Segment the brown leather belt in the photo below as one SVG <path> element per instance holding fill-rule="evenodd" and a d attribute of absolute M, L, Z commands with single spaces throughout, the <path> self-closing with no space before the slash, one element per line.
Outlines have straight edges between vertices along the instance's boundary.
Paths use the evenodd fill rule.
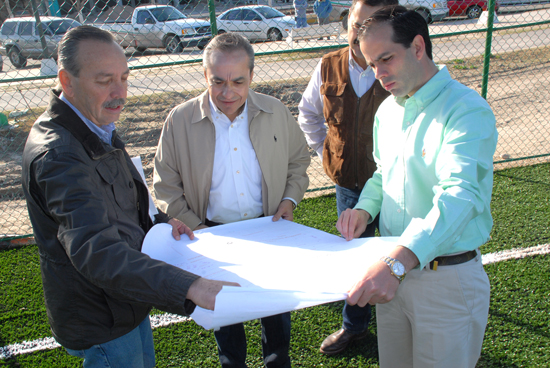
<path fill-rule="evenodd" d="M 430 269 L 437 270 L 437 266 L 446 266 L 455 265 L 467 262 L 475 258 L 477 254 L 476 250 L 472 250 L 467 252 L 455 255 L 447 256 L 441 256 L 437 257 L 432 261 L 430 263 Z"/>

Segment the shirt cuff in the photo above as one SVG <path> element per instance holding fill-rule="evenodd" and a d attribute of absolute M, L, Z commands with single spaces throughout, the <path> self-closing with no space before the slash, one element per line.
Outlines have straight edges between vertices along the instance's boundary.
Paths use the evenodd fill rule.
<path fill-rule="evenodd" d="M 281 202 L 284 200 L 290 200 L 293 204 L 293 208 L 294 210 L 297 206 L 297 202 L 293 199 L 289 197 L 284 197 Z"/>

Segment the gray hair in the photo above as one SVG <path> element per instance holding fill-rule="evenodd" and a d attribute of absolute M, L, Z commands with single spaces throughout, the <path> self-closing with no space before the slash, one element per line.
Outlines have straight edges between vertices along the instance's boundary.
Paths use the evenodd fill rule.
<path fill-rule="evenodd" d="M 78 27 L 70 29 L 63 37 L 58 48 L 58 64 L 60 65 L 60 69 L 64 69 L 72 75 L 78 78 L 81 68 L 81 66 L 78 61 L 78 47 L 81 42 L 87 40 L 91 40 L 109 43 L 116 43 L 114 36 L 109 32 L 96 27 L 85 25 L 83 25 Z"/>
<path fill-rule="evenodd" d="M 231 32 L 220 34 L 213 38 L 205 48 L 203 58 L 203 68 L 208 69 L 211 65 L 211 54 L 215 51 L 226 52 L 243 51 L 249 56 L 249 68 L 252 73 L 254 66 L 254 51 L 249 41 L 239 34 Z"/>

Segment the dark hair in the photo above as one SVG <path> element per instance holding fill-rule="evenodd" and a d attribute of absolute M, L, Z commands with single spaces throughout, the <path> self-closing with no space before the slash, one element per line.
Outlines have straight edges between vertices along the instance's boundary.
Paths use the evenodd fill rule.
<path fill-rule="evenodd" d="M 58 48 L 58 62 L 61 68 L 67 71 L 73 76 L 78 77 L 81 67 L 78 61 L 78 48 L 80 43 L 85 40 L 91 40 L 109 43 L 116 43 L 114 36 L 109 32 L 96 27 L 85 25 L 83 25 L 78 27 L 70 29 L 63 37 Z"/>
<path fill-rule="evenodd" d="M 388 23 L 392 28 L 393 32 L 392 41 L 401 44 L 406 48 L 410 48 L 412 42 L 417 35 L 421 35 L 424 40 L 426 52 L 427 56 L 432 60 L 432 46 L 429 34 L 428 25 L 422 16 L 413 10 L 408 10 L 402 6 L 387 6 L 377 11 L 369 18 L 365 20 L 358 34 L 358 39 L 362 40 L 371 28 L 383 23 Z"/>
<path fill-rule="evenodd" d="M 349 9 L 349 13 L 351 13 L 357 3 L 361 3 L 365 5 L 373 7 L 384 6 L 398 5 L 398 0 L 353 0 L 353 1 Z"/>
<path fill-rule="evenodd" d="M 210 56 L 215 51 L 226 52 L 243 51 L 249 56 L 249 68 L 252 73 L 254 66 L 254 51 L 249 41 L 241 35 L 233 32 L 229 32 L 220 34 L 214 37 L 205 48 L 203 56 L 203 67 L 206 69 L 210 67 Z"/>

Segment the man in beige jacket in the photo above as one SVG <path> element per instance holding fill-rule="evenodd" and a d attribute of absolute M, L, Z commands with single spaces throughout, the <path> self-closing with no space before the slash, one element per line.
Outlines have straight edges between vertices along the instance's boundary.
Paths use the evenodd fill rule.
<path fill-rule="evenodd" d="M 281 218 L 292 221 L 294 208 L 303 197 L 309 183 L 306 171 L 311 160 L 303 133 L 288 109 L 277 99 L 250 90 L 254 64 L 254 52 L 248 41 L 238 34 L 226 33 L 214 38 L 205 49 L 203 63 L 208 90 L 199 96 L 180 105 L 171 111 L 165 123 L 155 158 L 154 190 L 160 209 L 183 222 L 193 230 L 272 214 L 274 222 Z M 290 367 L 289 349 L 290 339 L 290 313 L 262 318 L 262 343 L 264 362 L 267 367 Z M 243 324 L 223 327 L 215 333 L 222 367 L 246 367 L 246 339 Z"/>

